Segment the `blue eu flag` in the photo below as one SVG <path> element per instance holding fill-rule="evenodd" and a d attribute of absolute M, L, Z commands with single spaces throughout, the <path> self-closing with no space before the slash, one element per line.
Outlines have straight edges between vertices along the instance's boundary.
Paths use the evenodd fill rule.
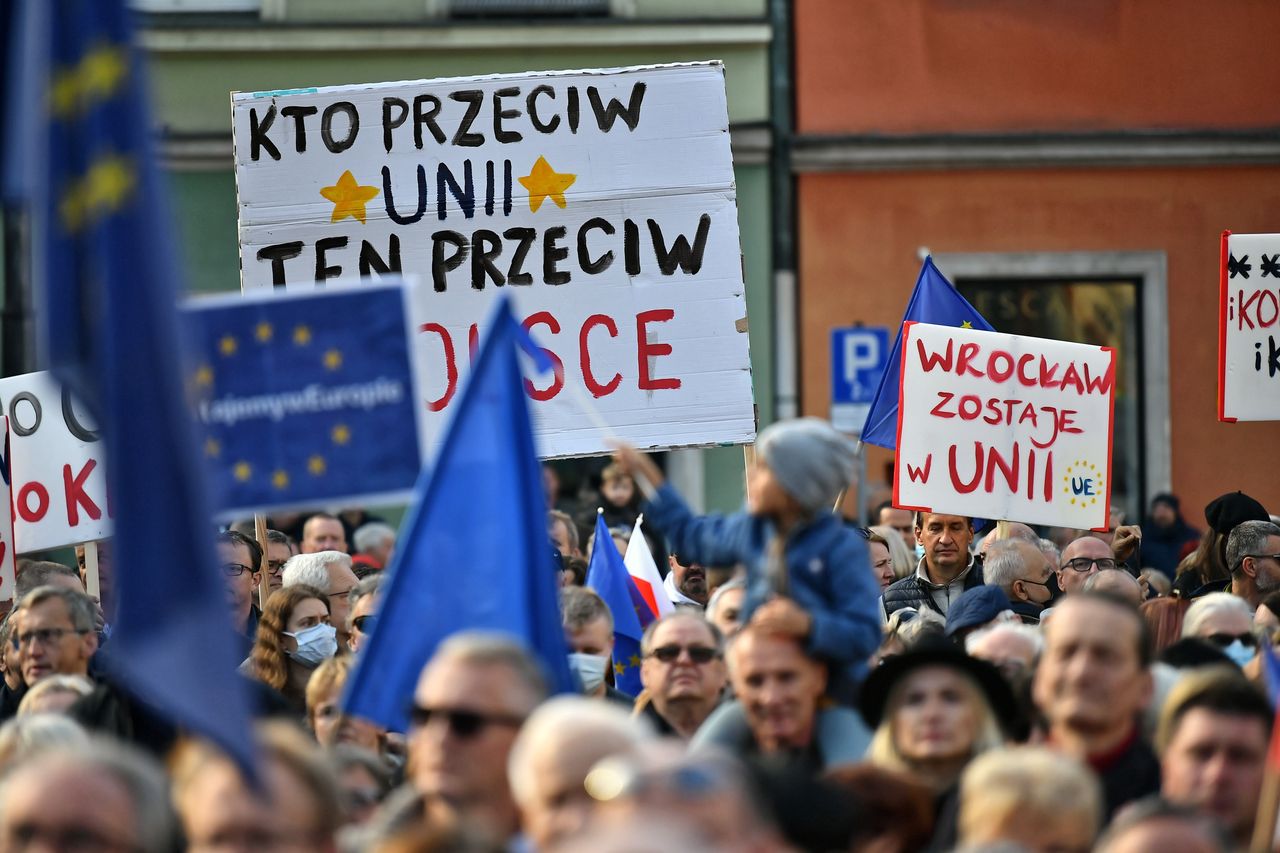
<path fill-rule="evenodd" d="M 935 266 L 931 257 L 926 257 L 903 318 L 903 323 L 910 321 L 991 331 L 995 330 L 964 298 Z M 892 449 L 896 447 L 901 364 L 902 333 L 900 325 L 860 437 L 862 442 Z"/>
<path fill-rule="evenodd" d="M 20 36 L 45 62 L 26 64 L 8 95 L 12 102 L 38 92 L 22 129 L 38 131 L 39 142 L 23 149 L 39 161 L 27 163 L 29 203 L 33 204 L 36 268 L 42 275 L 44 336 L 52 367 L 95 406 L 110 464 L 115 523 L 117 609 L 106 664 L 121 685 L 183 727 L 213 739 L 249 768 L 252 764 L 248 695 L 234 669 L 239 662 L 214 549 L 209 512 L 182 388 L 176 300 L 180 291 L 179 269 L 154 156 L 138 58 L 130 43 L 131 28 L 124 0 L 35 0 L 24 5 L 30 27 Z"/>
<path fill-rule="evenodd" d="M 646 614 L 651 622 L 653 617 L 630 576 L 601 515 L 597 515 L 595 535 L 586 581 L 586 585 L 595 591 L 609 608 L 614 622 L 613 671 L 617 689 L 632 696 L 638 695 L 642 688 L 640 676 L 641 654 L 640 643 L 646 622 L 642 623 L 641 613 Z M 654 594 L 664 594 L 660 588 Z"/>
<path fill-rule="evenodd" d="M 453 633 L 466 630 L 501 631 L 522 640 L 543 666 L 554 692 L 576 692 L 563 632 L 552 549 L 547 533 L 545 499 L 518 354 L 526 339 L 506 298 L 498 301 L 488 333 L 438 451 L 434 467 L 419 480 L 418 497 L 400 533 L 378 622 L 348 683 L 344 710 L 402 732 L 418 677 L 440 643 Z"/>
<path fill-rule="evenodd" d="M 402 286 L 370 286 L 255 299 L 244 298 L 200 300 L 186 312 L 198 356 L 190 382 L 197 415 L 205 430 L 201 444 L 216 510 L 224 516 L 241 517 L 271 508 L 307 505 L 345 505 L 406 499 L 422 469 L 417 422 L 419 405 L 414 392 Z"/>

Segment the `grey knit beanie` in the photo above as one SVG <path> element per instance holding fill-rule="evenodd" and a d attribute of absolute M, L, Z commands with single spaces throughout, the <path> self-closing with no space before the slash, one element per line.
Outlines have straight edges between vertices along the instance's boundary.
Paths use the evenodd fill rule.
<path fill-rule="evenodd" d="M 838 432 L 826 421 L 811 417 L 778 422 L 763 430 L 757 438 L 756 449 L 762 461 L 767 465 L 783 488 L 798 501 L 811 516 L 823 510 L 830 510 L 837 495 L 851 484 L 855 471 L 854 449 L 851 441 Z"/>

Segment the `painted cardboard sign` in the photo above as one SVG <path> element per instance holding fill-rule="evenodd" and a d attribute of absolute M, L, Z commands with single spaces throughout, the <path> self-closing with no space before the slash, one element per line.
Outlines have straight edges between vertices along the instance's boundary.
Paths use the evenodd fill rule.
<path fill-rule="evenodd" d="M 97 424 L 80 404 L 49 373 L 41 372 L 0 379 L 0 408 L 9 420 L 10 452 L 6 456 L 12 499 L 15 550 L 20 554 L 51 549 L 107 537 L 111 534 L 111 510 L 107 498 L 105 450 L 97 432 Z"/>
<path fill-rule="evenodd" d="M 612 434 L 650 448 L 750 442 L 755 431 L 743 281 L 723 67 L 713 63 L 416 81 L 233 95 L 233 111 L 243 289 L 313 288 L 340 277 L 414 276 L 415 341 L 428 434 L 433 445 L 463 379 L 493 298 L 511 288 L 525 324 L 558 365 L 553 377 L 528 382 L 541 454 L 553 457 L 607 452 Z"/>
<path fill-rule="evenodd" d="M 1280 234 L 1234 234 L 1223 232 L 1221 245 L 1219 343 L 1219 419 L 1226 422 L 1268 420 L 1280 420 Z"/>
<path fill-rule="evenodd" d="M 944 513 L 1104 531 L 1108 526 L 1116 358 L 1112 348 L 910 322 L 904 324 L 900 403 L 894 487 L 894 506 Z"/>

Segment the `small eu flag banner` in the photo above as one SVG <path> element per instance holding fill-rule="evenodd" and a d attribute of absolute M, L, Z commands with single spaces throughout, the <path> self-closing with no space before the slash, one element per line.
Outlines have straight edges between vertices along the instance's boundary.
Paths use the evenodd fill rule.
<path fill-rule="evenodd" d="M 187 314 L 195 358 L 187 382 L 201 434 L 200 441 L 216 512 L 227 517 L 295 506 L 404 499 L 412 490 L 421 469 L 422 449 L 403 286 L 368 286 L 205 300 L 189 303 Z"/>

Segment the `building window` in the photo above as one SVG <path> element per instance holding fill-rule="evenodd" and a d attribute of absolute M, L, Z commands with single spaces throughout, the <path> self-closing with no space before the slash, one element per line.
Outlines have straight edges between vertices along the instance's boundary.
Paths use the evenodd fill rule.
<path fill-rule="evenodd" d="M 1167 309 L 1163 252 L 1127 253 L 948 254 L 935 257 L 935 262 L 972 304 L 1000 332 L 1114 347 L 1117 357 L 1111 506 L 1124 510 L 1126 522 L 1138 523 L 1151 495 L 1169 488 L 1170 470 L 1167 359 Z"/>

